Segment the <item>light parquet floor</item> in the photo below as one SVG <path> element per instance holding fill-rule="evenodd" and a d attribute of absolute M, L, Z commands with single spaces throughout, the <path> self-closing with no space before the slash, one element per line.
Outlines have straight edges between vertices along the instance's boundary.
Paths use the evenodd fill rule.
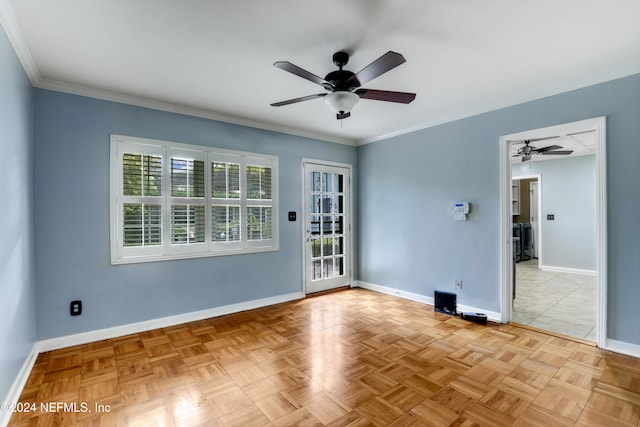
<path fill-rule="evenodd" d="M 11 426 L 53 425 L 120 426 L 404 426 L 640 426 L 640 360 L 598 349 L 592 346 L 508 325 L 479 325 L 434 312 L 431 306 L 366 290 L 352 289 L 274 306 L 40 354 L 21 396 L 20 403 L 74 402 L 79 410 L 40 411 L 13 414 Z"/>

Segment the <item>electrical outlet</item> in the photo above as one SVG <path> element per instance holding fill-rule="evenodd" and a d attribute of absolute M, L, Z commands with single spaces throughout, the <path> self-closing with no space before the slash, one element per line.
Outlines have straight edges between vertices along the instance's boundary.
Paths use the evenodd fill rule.
<path fill-rule="evenodd" d="M 82 302 L 79 300 L 74 300 L 76 301 L 71 301 L 70 306 L 70 315 L 73 316 L 77 316 L 82 314 Z"/>
<path fill-rule="evenodd" d="M 460 279 L 456 279 L 455 282 L 455 288 L 457 289 L 461 289 L 462 287 L 462 280 Z"/>

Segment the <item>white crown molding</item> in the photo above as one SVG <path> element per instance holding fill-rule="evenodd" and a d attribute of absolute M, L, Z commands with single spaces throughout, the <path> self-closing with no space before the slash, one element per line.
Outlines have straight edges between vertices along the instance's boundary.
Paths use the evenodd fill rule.
<path fill-rule="evenodd" d="M 38 71 L 34 60 L 17 23 L 13 10 L 8 0 L 0 0 L 0 24 L 4 30 L 23 68 L 33 87 L 130 105 L 191 116 L 281 133 L 307 138 L 353 146 L 357 146 L 357 141 L 352 139 L 335 137 L 320 133 L 304 131 L 299 129 L 275 125 L 263 122 L 216 112 L 163 101 L 78 85 L 43 78 Z"/>
<path fill-rule="evenodd" d="M 640 71 L 640 60 L 621 66 L 613 65 L 596 77 L 579 76 L 571 81 L 570 85 L 558 85 L 538 94 L 534 100 L 525 93 L 514 93 L 507 99 L 500 101 L 496 100 L 489 104 L 470 106 L 464 105 L 448 116 L 370 138 L 351 138 L 328 134 L 321 131 L 309 131 L 285 125 L 278 125 L 258 120 L 232 115 L 228 115 L 223 112 L 191 107 L 185 105 L 117 92 L 93 88 L 47 79 L 41 75 L 32 56 L 15 17 L 9 0 L 0 0 L 0 23 L 4 29 L 11 44 L 31 83 L 35 87 L 68 93 L 148 108 L 224 122 L 291 135 L 352 146 L 358 146 L 388 139 L 469 117 L 562 93 L 635 74 Z"/>
<path fill-rule="evenodd" d="M 488 104 L 481 107 L 473 109 L 469 108 L 463 108 L 454 114 L 435 121 L 425 122 L 418 125 L 375 137 L 357 140 L 356 145 L 359 146 L 381 141 L 406 134 L 476 116 L 487 113 L 504 109 L 539 100 L 560 94 L 565 93 L 600 84 L 634 75 L 640 73 L 640 59 L 635 62 L 624 67 L 617 67 L 609 70 L 597 79 L 576 79 L 571 86 L 559 88 L 550 89 L 534 98 L 516 94 L 507 102 L 501 103 Z"/>
<path fill-rule="evenodd" d="M 15 51 L 16 55 L 32 85 L 35 86 L 40 82 L 41 78 L 32 56 L 23 37 L 16 20 L 11 6 L 8 0 L 0 0 L 0 24 L 4 30 L 10 43 Z"/>
<path fill-rule="evenodd" d="M 355 146 L 357 141 L 343 138 L 331 137 L 326 135 L 267 123 L 198 108 L 190 107 L 183 105 L 111 91 L 47 79 L 40 78 L 34 86 L 39 88 L 124 104 L 152 109 L 207 119 L 281 133 L 346 145 Z"/>
<path fill-rule="evenodd" d="M 371 138 L 358 139 L 342 138 L 321 133 L 307 131 L 296 128 L 272 124 L 237 116 L 228 115 L 218 112 L 137 96 L 42 78 L 39 74 L 24 41 L 22 41 L 26 57 L 28 57 L 28 64 L 32 64 L 33 71 L 27 73 L 34 87 L 130 105 L 191 116 L 296 136 L 351 146 L 359 146 L 381 141 L 448 123 L 533 101 L 557 94 L 552 91 L 534 99 L 513 99 L 511 103 L 504 105 L 489 105 L 479 109 L 464 109 L 456 114 L 433 121 L 425 122 L 421 124 Z M 638 67 L 634 66 L 612 74 L 609 79 L 603 79 L 593 82 L 581 82 L 562 92 L 568 92 L 612 80 L 629 76 L 638 73 Z M 19 58 L 22 57 L 12 40 Z M 22 40 L 21 35 L 16 26 L 17 35 Z M 8 0 L 0 0 L 1 4 Z M 26 70 L 25 62 L 21 60 Z"/>
<path fill-rule="evenodd" d="M 306 131 L 296 128 L 273 124 L 225 114 L 209 110 L 196 108 L 178 104 L 111 91 L 47 79 L 40 77 L 24 41 L 22 42 L 29 64 L 33 64 L 33 72 L 26 71 L 34 87 L 130 105 L 208 119 L 291 135 L 351 146 L 359 146 L 381 141 L 448 123 L 533 101 L 558 94 L 552 91 L 534 99 L 513 99 L 510 103 L 503 105 L 499 104 L 486 106 L 478 109 L 463 109 L 456 114 L 433 121 L 425 122 L 421 124 L 371 138 L 358 139 L 342 138 L 321 133 Z M 637 74 L 639 65 L 635 65 L 622 70 L 616 70 L 606 77 L 597 81 L 582 81 L 561 92 L 563 93 Z M 16 31 L 20 41 L 22 37 L 16 25 Z M 7 0 L 0 0 L 0 4 L 7 2 Z M 17 54 L 18 50 L 12 40 Z"/>
<path fill-rule="evenodd" d="M 228 115 L 215 111 L 190 107 L 179 104 L 94 88 L 47 79 L 41 76 L 17 23 L 9 0 L 0 0 L 0 24 L 4 29 L 11 44 L 31 83 L 34 87 L 67 93 L 163 111 L 203 118 L 307 138 L 353 146 L 358 146 L 385 140 L 454 121 L 531 101 L 534 99 L 519 99 L 515 97 L 506 104 L 487 105 L 480 108 L 465 108 L 452 115 L 433 121 L 428 121 L 418 125 L 370 138 L 344 138 L 319 132 L 306 131 L 302 129 L 268 123 L 237 116 Z M 562 93 L 638 73 L 640 61 L 622 69 L 609 70 L 606 76 L 595 81 L 575 81 L 571 88 L 563 88 Z M 551 90 L 546 93 L 541 93 L 538 99 L 558 93 Z"/>

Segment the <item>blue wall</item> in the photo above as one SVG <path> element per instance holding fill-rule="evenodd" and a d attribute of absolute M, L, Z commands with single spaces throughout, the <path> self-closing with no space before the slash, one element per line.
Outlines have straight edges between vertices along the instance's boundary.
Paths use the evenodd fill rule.
<path fill-rule="evenodd" d="M 483 114 L 356 148 L 218 122 L 43 90 L 32 90 L 4 35 L 0 39 L 1 114 L 0 149 L 5 166 L 0 171 L 0 199 L 11 202 L 0 218 L 6 226 L 1 242 L 0 320 L 13 328 L 0 331 L 0 362 L 9 368 L 0 372 L 0 392 L 7 390 L 36 338 L 44 339 L 300 291 L 301 285 L 301 225 L 285 220 L 287 210 L 301 211 L 301 158 L 308 157 L 354 164 L 356 173 L 356 279 L 429 296 L 436 289 L 452 289 L 454 277 L 464 280 L 459 303 L 499 312 L 499 135 L 607 115 L 608 266 L 608 337 L 640 346 L 640 323 L 633 319 L 640 303 L 640 236 L 634 214 L 640 211 L 640 119 L 640 74 Z M 272 154 L 280 157 L 280 252 L 115 266 L 109 263 L 109 135 L 113 133 Z M 448 204 L 460 200 L 472 202 L 472 212 L 467 222 L 453 222 Z M 67 308 L 71 299 L 83 299 L 85 311 L 82 316 L 71 318 Z M 37 326 L 34 319 L 34 281 Z"/>
<path fill-rule="evenodd" d="M 492 311 L 500 311 L 499 248 L 499 187 L 499 136 L 507 134 L 600 116 L 607 116 L 608 264 L 608 338 L 640 345 L 640 323 L 636 319 L 640 301 L 640 228 L 637 221 L 640 202 L 640 74 L 502 109 L 358 147 L 359 193 L 359 280 L 429 296 L 437 289 L 452 291 L 454 277 L 463 279 L 463 289 L 458 292 L 459 303 Z M 449 204 L 456 201 L 470 201 L 474 208 L 467 222 L 454 222 L 449 212 Z"/>
<path fill-rule="evenodd" d="M 287 211 L 295 210 L 302 219 L 301 161 L 303 157 L 356 164 L 356 149 L 352 147 L 187 116 L 44 90 L 35 90 L 34 177 L 35 201 L 36 297 L 38 339 L 45 339 L 217 307 L 302 291 L 302 226 L 299 221 L 287 222 Z M 280 191 L 280 250 L 276 252 L 111 266 L 110 262 L 109 221 L 109 147 L 111 133 L 275 155 L 279 157 Z M 83 314 L 78 317 L 69 317 L 68 304 L 73 299 L 83 300 Z"/>
<path fill-rule="evenodd" d="M 36 339 L 33 266 L 33 250 L 32 167 L 32 88 L 4 32 L 0 28 L 0 157 L 2 164 L 0 168 L 0 222 L 2 229 L 0 236 L 0 401 L 3 402 L 34 344 Z"/>

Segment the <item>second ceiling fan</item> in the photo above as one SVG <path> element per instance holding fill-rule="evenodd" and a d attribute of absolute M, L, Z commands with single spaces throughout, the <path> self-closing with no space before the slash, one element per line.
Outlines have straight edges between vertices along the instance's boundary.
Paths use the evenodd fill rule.
<path fill-rule="evenodd" d="M 349 61 L 349 54 L 343 51 L 333 54 L 333 63 L 340 68 L 331 72 L 322 78 L 287 61 L 279 61 L 273 64 L 277 67 L 324 87 L 327 92 L 315 94 L 270 104 L 277 107 L 323 97 L 325 102 L 335 114 L 338 120 L 350 117 L 350 111 L 360 98 L 372 100 L 407 104 L 415 100 L 416 94 L 412 93 L 369 89 L 361 88 L 362 85 L 400 65 L 406 61 L 402 55 L 393 51 L 389 51 L 357 73 L 342 69 Z"/>
<path fill-rule="evenodd" d="M 554 136 L 550 137 L 517 141 L 517 143 L 524 143 L 524 146 L 518 148 L 516 153 L 511 155 L 514 157 L 522 156 L 522 162 L 530 161 L 533 155 L 568 155 L 574 152 L 571 150 L 560 150 L 564 147 L 557 145 L 551 145 L 539 148 L 531 145 L 529 143 L 558 138 L 560 136 Z"/>

